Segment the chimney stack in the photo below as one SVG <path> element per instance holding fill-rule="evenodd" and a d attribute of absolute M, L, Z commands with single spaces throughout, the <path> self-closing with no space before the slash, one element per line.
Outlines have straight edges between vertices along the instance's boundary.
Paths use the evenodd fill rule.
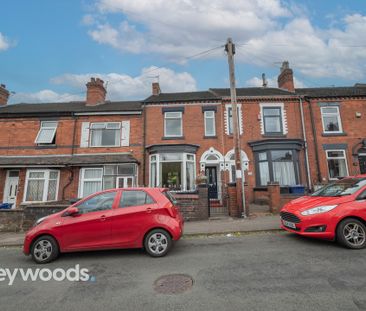
<path fill-rule="evenodd" d="M 0 84 L 0 106 L 6 106 L 7 104 L 10 93 L 6 88 L 7 87 L 3 84 Z"/>
<path fill-rule="evenodd" d="M 156 96 L 160 94 L 161 92 L 161 91 L 160 87 L 159 82 L 153 82 L 152 85 L 152 95 Z"/>
<path fill-rule="evenodd" d="M 278 87 L 282 89 L 285 89 L 291 92 L 294 92 L 295 90 L 293 75 L 293 72 L 291 68 L 289 68 L 289 62 L 287 61 L 282 62 L 281 71 L 278 77 Z"/>
<path fill-rule="evenodd" d="M 104 81 L 98 78 L 96 78 L 92 77 L 90 81 L 86 85 L 87 88 L 86 105 L 90 106 L 94 106 L 96 105 L 105 103 L 106 94 L 106 90 L 104 86 Z"/>

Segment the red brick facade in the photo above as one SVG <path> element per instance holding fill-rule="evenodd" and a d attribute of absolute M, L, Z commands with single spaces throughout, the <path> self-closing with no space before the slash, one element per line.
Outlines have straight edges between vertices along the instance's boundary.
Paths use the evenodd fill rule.
<path fill-rule="evenodd" d="M 163 93 L 157 83 L 153 84 L 153 95 L 141 102 L 106 102 L 103 81 L 92 79 L 87 85 L 87 100 L 83 103 L 64 103 L 60 110 L 55 109 L 38 113 L 24 106 L 10 105 L 0 108 L 0 197 L 4 198 L 8 170 L 19 170 L 19 180 L 16 206 L 23 202 L 27 176 L 26 171 L 30 169 L 55 169 L 59 171 L 59 179 L 57 200 L 66 200 L 79 196 L 82 168 L 93 167 L 102 167 L 124 163 L 128 160 L 138 164 L 134 181 L 136 185 L 151 186 L 167 186 L 171 183 L 180 191 L 194 191 L 195 179 L 202 171 L 216 187 L 210 188 L 223 205 L 228 205 L 227 184 L 233 181 L 232 161 L 233 135 L 229 132 L 230 94 L 228 89 L 211 89 L 205 92 L 179 93 Z M 265 201 L 268 196 L 267 182 L 282 181 L 281 192 L 289 191 L 290 186 L 301 185 L 310 189 L 320 183 L 327 183 L 338 173 L 357 174 L 366 169 L 366 128 L 362 127 L 366 113 L 366 87 L 362 85 L 344 88 L 294 89 L 292 70 L 286 64 L 282 66 L 278 80 L 280 88 L 237 88 L 239 112 L 240 142 L 245 169 L 246 191 L 249 201 Z M 99 147 L 83 146 L 83 131 L 90 130 L 90 123 L 121 123 L 121 135 L 128 135 L 127 143 L 122 143 L 115 147 Z M 43 121 L 57 120 L 57 129 L 54 143 L 44 146 L 35 142 Z M 74 164 L 73 159 L 89 155 L 99 159 L 96 163 Z M 206 122 L 214 122 L 214 132 L 209 136 L 205 132 Z M 53 163 L 45 162 L 47 158 L 52 156 L 60 159 Z M 45 106 L 35 105 L 35 110 L 57 104 L 45 104 Z M 18 163 L 13 159 L 26 158 L 27 163 Z M 28 160 L 39 156 L 39 163 Z M 179 135 L 168 135 L 172 129 Z M 344 155 L 344 159 L 331 157 Z M 128 131 L 123 127 L 128 121 Z M 324 119 L 328 130 L 324 130 Z M 63 156 L 69 160 L 62 162 Z M 288 176 L 284 176 L 289 169 Z"/>

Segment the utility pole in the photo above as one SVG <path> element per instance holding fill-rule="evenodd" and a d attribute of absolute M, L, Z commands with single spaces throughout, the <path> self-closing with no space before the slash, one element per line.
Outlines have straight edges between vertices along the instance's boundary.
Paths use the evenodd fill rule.
<path fill-rule="evenodd" d="M 232 115 L 232 125 L 234 146 L 235 166 L 236 183 L 237 195 L 237 200 L 239 211 L 242 211 L 242 217 L 246 218 L 249 214 L 249 210 L 246 206 L 245 200 L 244 183 L 244 173 L 242 159 L 241 155 L 240 138 L 240 133 L 238 115 L 237 103 L 236 94 L 235 75 L 234 62 L 235 46 L 233 43 L 231 38 L 228 38 L 225 47 L 225 51 L 227 52 L 229 68 L 230 88 L 231 99 Z M 239 186 L 241 187 L 241 191 L 237 191 Z"/>

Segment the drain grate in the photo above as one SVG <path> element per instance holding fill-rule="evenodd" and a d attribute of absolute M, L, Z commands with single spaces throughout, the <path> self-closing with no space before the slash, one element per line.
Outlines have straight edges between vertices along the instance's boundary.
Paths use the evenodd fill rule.
<path fill-rule="evenodd" d="M 192 288 L 193 284 L 193 278 L 188 275 L 180 274 L 173 274 L 169 275 L 166 275 L 159 278 L 154 282 L 154 290 L 159 293 L 162 294 L 179 294 L 184 292 Z"/>

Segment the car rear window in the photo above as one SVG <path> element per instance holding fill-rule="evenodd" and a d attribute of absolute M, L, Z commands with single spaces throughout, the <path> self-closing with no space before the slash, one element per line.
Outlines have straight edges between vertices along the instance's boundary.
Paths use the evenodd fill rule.
<path fill-rule="evenodd" d="M 163 195 L 174 205 L 178 204 L 177 203 L 177 202 L 174 197 L 169 191 L 165 191 L 164 193 L 163 191 Z"/>

